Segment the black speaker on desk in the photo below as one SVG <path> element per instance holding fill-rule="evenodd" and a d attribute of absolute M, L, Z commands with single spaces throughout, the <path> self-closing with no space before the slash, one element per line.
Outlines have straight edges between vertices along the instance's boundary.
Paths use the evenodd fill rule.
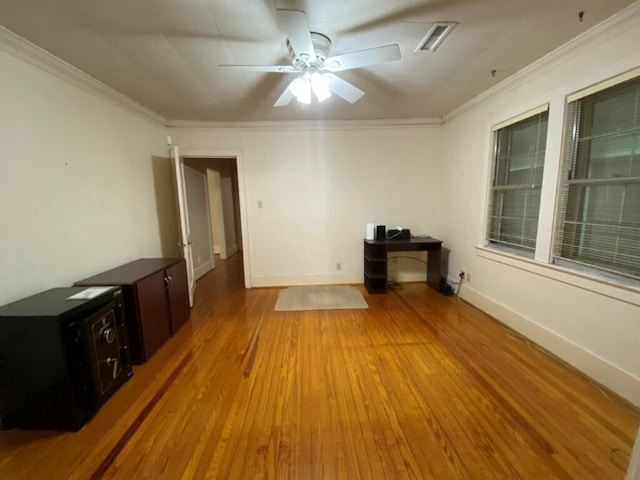
<path fill-rule="evenodd" d="M 376 230 L 375 240 L 385 240 L 386 238 L 386 226 L 384 225 L 377 225 Z"/>

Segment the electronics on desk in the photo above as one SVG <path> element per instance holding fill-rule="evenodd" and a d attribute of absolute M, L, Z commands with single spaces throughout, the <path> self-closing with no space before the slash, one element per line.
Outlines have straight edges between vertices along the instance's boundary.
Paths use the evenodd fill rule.
<path fill-rule="evenodd" d="M 367 223 L 366 226 L 366 234 L 365 239 L 368 240 L 374 240 L 374 224 L 372 223 Z"/>
<path fill-rule="evenodd" d="M 386 237 L 389 240 L 403 240 L 410 239 L 411 237 L 410 229 L 406 229 L 399 227 L 395 229 L 388 229 Z"/>

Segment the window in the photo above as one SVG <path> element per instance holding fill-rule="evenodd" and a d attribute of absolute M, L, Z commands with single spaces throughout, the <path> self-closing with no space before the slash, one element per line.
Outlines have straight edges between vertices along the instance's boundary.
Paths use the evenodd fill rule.
<path fill-rule="evenodd" d="M 561 188 L 559 219 L 554 252 L 554 261 L 598 270 L 640 280 L 640 78 L 636 78 L 576 99 L 568 104 L 568 116 L 566 138 L 566 150 Z"/>
<path fill-rule="evenodd" d="M 543 111 L 536 113 L 530 112 L 527 118 L 503 127 L 497 126 L 494 133 L 494 164 L 492 185 L 490 197 L 487 233 L 487 240 L 490 245 L 504 247 L 532 257 L 535 250 L 547 133 L 548 113 L 546 105 Z"/>

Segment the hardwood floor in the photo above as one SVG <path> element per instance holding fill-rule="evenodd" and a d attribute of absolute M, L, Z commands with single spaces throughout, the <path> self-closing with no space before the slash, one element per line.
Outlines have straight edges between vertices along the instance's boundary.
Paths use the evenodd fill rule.
<path fill-rule="evenodd" d="M 83 429 L 78 433 L 0 431 L 0 479 L 216 479 L 279 478 L 304 479 L 399 479 L 403 478 L 464 479 L 610 479 L 623 478 L 639 423 L 640 411 L 459 299 L 439 295 L 423 284 L 408 284 L 404 290 L 374 297 L 362 291 L 370 307 L 366 310 L 273 312 L 279 289 L 243 289 L 241 256 L 236 254 L 200 280 L 190 322 L 124 385 Z"/>

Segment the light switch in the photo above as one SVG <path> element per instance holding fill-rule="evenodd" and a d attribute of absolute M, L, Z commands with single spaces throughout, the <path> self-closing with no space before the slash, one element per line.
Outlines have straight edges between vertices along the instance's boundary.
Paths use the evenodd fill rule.
<path fill-rule="evenodd" d="M 263 208 L 263 202 L 262 200 L 258 200 L 258 208 Z"/>

